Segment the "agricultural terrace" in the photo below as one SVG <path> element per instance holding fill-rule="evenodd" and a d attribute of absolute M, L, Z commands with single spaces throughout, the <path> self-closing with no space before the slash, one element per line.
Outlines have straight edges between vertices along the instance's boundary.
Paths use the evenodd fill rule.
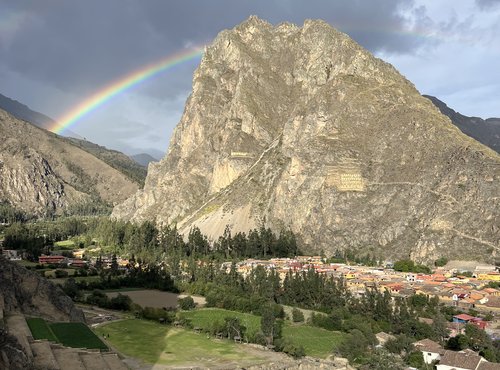
<path fill-rule="evenodd" d="M 60 343 L 65 346 L 75 348 L 84 348 L 93 349 L 108 350 L 108 347 L 103 343 L 101 339 L 94 334 L 84 323 L 48 323 L 44 320 L 40 318 L 31 318 L 26 320 L 31 331 L 34 339 L 45 339 Z"/>

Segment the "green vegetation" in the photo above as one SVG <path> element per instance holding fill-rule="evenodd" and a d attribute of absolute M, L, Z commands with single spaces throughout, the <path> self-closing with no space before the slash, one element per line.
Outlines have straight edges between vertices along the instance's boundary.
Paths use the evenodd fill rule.
<path fill-rule="evenodd" d="M 156 363 L 165 346 L 165 338 L 169 328 L 165 326 L 150 321 L 130 319 L 111 323 L 95 328 L 95 332 L 100 336 L 109 336 L 108 341 L 112 343 L 117 350 L 127 355 L 139 358 L 151 363 Z M 143 339 L 148 337 L 148 341 Z"/>
<path fill-rule="evenodd" d="M 54 323 L 50 325 L 50 327 L 60 343 L 69 347 L 108 350 L 107 346 L 83 323 Z"/>
<path fill-rule="evenodd" d="M 83 323 L 47 323 L 44 319 L 38 318 L 31 318 L 26 320 L 31 331 L 34 339 L 45 339 L 63 344 L 68 347 L 107 350 L 107 346 Z"/>
<path fill-rule="evenodd" d="M 196 304 L 191 296 L 187 296 L 187 297 L 179 299 L 178 302 L 180 309 L 185 310 L 190 310 L 195 308 Z"/>
<path fill-rule="evenodd" d="M 332 353 L 332 350 L 338 347 L 345 335 L 339 332 L 328 331 L 324 329 L 306 325 L 292 325 L 286 321 L 282 329 L 282 342 L 286 343 L 290 343 L 298 347 L 303 347 L 306 355 L 325 358 Z M 180 313 L 182 319 L 188 319 L 193 327 L 201 328 L 204 331 L 211 332 L 215 323 L 223 323 L 225 318 L 230 317 L 238 318 L 240 322 L 246 329 L 245 333 L 247 338 L 258 338 L 258 334 L 261 329 L 261 317 L 254 315 L 221 309 L 208 308 L 185 312 Z"/>
<path fill-rule="evenodd" d="M 436 267 L 440 267 L 444 266 L 448 263 L 448 259 L 445 257 L 439 257 L 441 258 L 437 259 L 434 263 Z"/>
<path fill-rule="evenodd" d="M 344 334 L 306 325 L 295 326 L 289 325 L 285 325 L 283 328 L 283 338 L 298 346 L 303 346 L 306 355 L 316 357 L 325 358 L 332 353 L 332 351 L 337 349 L 345 336 Z"/>
<path fill-rule="evenodd" d="M 304 322 L 304 315 L 302 311 L 294 307 L 292 310 L 292 320 L 294 323 L 303 322 Z"/>
<path fill-rule="evenodd" d="M 53 244 L 57 247 L 59 248 L 57 249 L 65 249 L 70 250 L 75 249 L 75 242 L 71 240 L 64 240 L 62 241 L 58 241 Z"/>
<path fill-rule="evenodd" d="M 152 364 L 172 365 L 181 364 L 187 364 L 211 366 L 215 363 L 227 363 L 231 361 L 254 361 L 258 362 L 259 358 L 245 353 L 245 350 L 240 348 L 232 342 L 225 340 L 221 341 L 207 338 L 207 336 L 182 329 L 173 328 L 145 320 L 123 320 L 95 328 L 98 335 L 109 335 L 108 341 L 119 351 L 129 356 L 136 357 Z M 143 338 L 148 338 L 147 342 Z M 189 349 L 196 349 L 195 351 Z"/>
<path fill-rule="evenodd" d="M 26 320 L 28 325 L 32 333 L 34 339 L 46 339 L 50 341 L 57 342 L 57 338 L 45 320 L 41 318 L 30 318 Z"/>
<path fill-rule="evenodd" d="M 74 138 L 63 138 L 72 144 L 88 152 L 122 173 L 131 180 L 141 185 L 142 186 L 146 177 L 147 169 L 136 162 L 124 154 L 120 152 L 106 148 L 88 141 Z"/>
<path fill-rule="evenodd" d="M 422 265 L 415 264 L 414 261 L 410 260 L 401 260 L 394 263 L 394 270 L 402 272 L 424 273 L 429 273 L 432 271 L 429 267 Z"/>
<path fill-rule="evenodd" d="M 226 317 L 235 317 L 239 319 L 241 324 L 246 328 L 246 335 L 250 337 L 255 337 L 260 330 L 260 317 L 252 314 L 238 312 L 214 308 L 206 308 L 208 309 L 203 309 L 185 312 L 181 312 L 181 318 L 189 320 L 193 327 L 198 327 L 205 331 L 211 331 L 211 330 L 215 323 L 223 323 Z"/>

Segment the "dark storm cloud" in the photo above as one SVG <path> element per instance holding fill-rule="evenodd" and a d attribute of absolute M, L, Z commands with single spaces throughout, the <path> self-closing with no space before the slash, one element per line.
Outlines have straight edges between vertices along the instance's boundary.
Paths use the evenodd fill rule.
<path fill-rule="evenodd" d="M 0 65 L 36 81 L 47 82 L 62 90 L 85 94 L 93 91 L 100 86 L 142 66 L 180 49 L 189 43 L 210 42 L 221 29 L 232 28 L 253 13 L 273 23 L 288 21 L 300 24 L 307 18 L 321 18 L 350 35 L 369 50 L 397 53 L 407 53 L 419 46 L 423 40 L 400 31 L 425 20 L 425 9 L 407 19 L 414 2 L 403 0 L 367 1 L 338 1 L 314 0 L 310 1 L 262 0 L 244 2 L 231 0 L 194 1 L 188 0 L 175 2 L 158 0 L 144 1 L 120 0 L 91 0 L 81 1 L 47 0 L 42 2 L 38 1 L 0 2 L 0 13 L 24 16 L 24 24 L 5 40 L 0 38 Z M 149 88 L 151 94 L 166 96 L 180 90 L 189 90 L 194 64 L 171 73 L 161 92 L 152 84 Z"/>

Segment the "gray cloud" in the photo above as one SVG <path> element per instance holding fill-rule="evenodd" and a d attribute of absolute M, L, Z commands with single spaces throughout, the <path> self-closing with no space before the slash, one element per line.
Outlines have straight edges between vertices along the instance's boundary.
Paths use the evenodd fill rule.
<path fill-rule="evenodd" d="M 92 0 L 80 1 L 49 0 L 45 1 L 19 2 L 30 6 L 0 4 L 0 13 L 4 6 L 10 14 L 23 14 L 29 21 L 16 31 L 9 41 L 1 44 L 0 55 L 2 62 L 12 70 L 35 79 L 48 82 L 65 91 L 91 92 L 98 86 L 182 48 L 187 43 L 210 42 L 221 29 L 232 28 L 253 13 L 273 23 L 289 21 L 301 24 L 307 18 L 321 18 L 349 34 L 361 44 L 372 51 L 409 52 L 422 42 L 419 38 L 402 32 L 411 20 L 401 12 L 411 8 L 412 2 L 400 0 L 372 1 L 335 1 L 313 0 L 306 2 L 275 0 L 260 0 L 249 2 L 226 0 L 170 2 L 155 0 L 145 2 L 126 0 Z M 172 89 L 186 88 L 185 75 L 192 72 L 193 68 L 178 74 L 179 78 L 171 77 Z"/>
<path fill-rule="evenodd" d="M 498 81 L 498 74 L 482 56 L 477 44 L 489 49 L 488 60 L 498 60 L 498 55 L 490 45 L 498 44 L 498 23 L 492 19 L 500 0 L 476 0 L 477 10 L 471 17 L 464 12 L 465 7 L 452 0 L 437 2 L 422 0 L 307 0 L 259 0 L 245 1 L 223 0 L 191 0 L 175 1 L 153 0 L 92 0 L 78 1 L 56 0 L 26 0 L 14 1 L 0 0 L 0 92 L 56 118 L 75 104 L 114 80 L 141 67 L 180 50 L 186 45 L 211 42 L 220 30 L 234 27 L 253 14 L 275 24 L 286 21 L 301 25 L 305 19 L 322 19 L 349 35 L 367 49 L 394 62 L 398 68 L 404 68 L 419 88 L 427 86 L 437 95 L 460 89 L 464 91 L 486 80 Z M 86 117 L 71 129 L 101 144 L 127 151 L 127 147 L 166 149 L 169 135 L 182 113 L 184 102 L 191 89 L 192 74 L 198 61 L 190 61 L 158 75 L 108 103 L 96 113 Z M 448 40 L 454 40 L 463 47 L 459 59 L 455 54 L 446 58 Z M 466 71 L 457 76 L 452 66 Z M 471 71 L 482 74 L 484 78 L 474 78 Z M 437 65 L 438 55 L 446 65 Z M 482 23 L 483 17 L 490 21 Z"/>
<path fill-rule="evenodd" d="M 480 9 L 485 10 L 495 7 L 500 6 L 500 0 L 476 0 L 476 3 Z"/>

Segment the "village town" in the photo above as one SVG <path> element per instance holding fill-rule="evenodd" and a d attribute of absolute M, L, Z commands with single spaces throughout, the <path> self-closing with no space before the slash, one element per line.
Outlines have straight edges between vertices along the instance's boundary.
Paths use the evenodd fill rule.
<path fill-rule="evenodd" d="M 494 265 L 464 261 L 452 261 L 444 266 L 434 268 L 430 273 L 420 273 L 397 271 L 392 261 L 386 261 L 380 266 L 366 266 L 353 263 L 331 263 L 323 256 L 297 256 L 293 258 L 247 259 L 236 262 L 229 261 L 221 263 L 221 268 L 228 272 L 233 268 L 245 278 L 259 265 L 268 271 L 272 270 L 278 273 L 282 282 L 288 274 L 300 274 L 313 270 L 320 274 L 342 279 L 353 296 L 361 296 L 369 289 L 375 289 L 381 292 L 388 291 L 392 297 L 409 297 L 418 294 L 439 298 L 439 302 L 445 305 L 456 307 L 462 313 L 454 315 L 451 322 L 446 322 L 450 338 L 464 333 L 466 324 L 472 324 L 483 330 L 494 340 L 500 339 L 500 333 L 497 316 L 500 311 L 500 290 L 496 288 L 500 281 L 500 273 Z M 54 268 L 59 271 L 95 271 L 97 267 L 104 269 L 111 269 L 113 264 L 126 275 L 134 261 L 114 255 L 88 256 L 88 249 L 73 249 L 70 254 L 51 253 L 39 256 L 37 265 L 41 268 Z M 470 350 L 458 351 L 449 351 L 438 343 L 429 339 L 424 339 L 413 343 L 415 349 L 422 352 L 425 364 L 437 364 L 436 369 L 441 370 L 456 368 L 457 364 L 461 364 L 460 369 L 475 369 L 486 370 L 498 365 L 487 361 L 475 352 Z M 2 249 L 3 258 L 23 263 L 23 253 L 18 250 Z M 382 332 L 376 335 L 379 345 L 383 345 L 395 336 Z M 421 321 L 432 325 L 432 319 L 420 318 Z M 182 261 L 180 267 L 185 267 Z"/>

